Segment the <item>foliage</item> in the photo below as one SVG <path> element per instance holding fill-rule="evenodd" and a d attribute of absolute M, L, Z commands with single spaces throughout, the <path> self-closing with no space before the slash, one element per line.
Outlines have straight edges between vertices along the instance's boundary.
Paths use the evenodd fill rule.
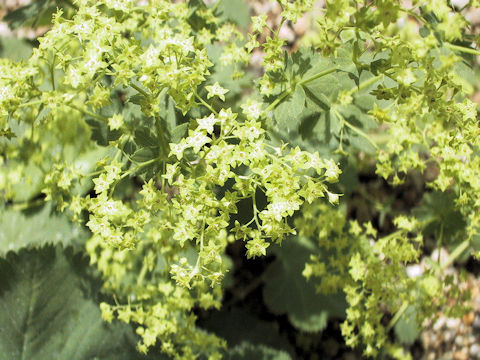
<path fill-rule="evenodd" d="M 17 253 L 10 253 L 0 261 L 0 270 L 2 274 L 0 289 L 2 309 L 0 317 L 0 358 L 9 360 L 26 358 L 49 359 L 54 355 L 59 357 L 82 360 L 95 358 L 108 359 L 130 359 L 135 355 L 129 329 L 119 324 L 108 326 L 102 321 L 98 305 L 89 293 L 89 285 L 86 276 L 76 273 L 83 268 L 78 256 L 72 256 L 71 251 L 63 250 L 61 246 L 54 247 L 49 246 L 33 250 L 22 250 Z M 119 340 L 123 342 L 123 346 L 118 345 Z"/>
<path fill-rule="evenodd" d="M 237 0 L 206 5 L 202 0 L 179 1 L 85 0 L 55 2 L 39 0 L 4 17 L 12 28 L 50 24 L 50 29 L 32 45 L 20 40 L 2 40 L 0 67 L 0 188 L 2 199 L 0 230 L 0 263 L 2 304 L 8 308 L 0 318 L 0 346 L 8 356 L 88 358 L 128 355 L 118 337 L 134 328 L 139 352 L 179 359 L 210 358 L 289 358 L 288 354 L 266 342 L 245 341 L 234 344 L 197 324 L 198 313 L 222 309 L 226 275 L 235 271 L 226 253 L 236 243 L 244 242 L 246 259 L 257 259 L 273 254 L 277 257 L 262 276 L 264 301 L 273 314 L 286 314 L 291 325 L 306 332 L 321 332 L 330 317 L 344 318 L 341 329 L 347 345 L 361 348 L 366 356 L 408 358 L 401 344 L 414 341 L 403 334 L 441 311 L 453 316 L 462 316 L 469 298 L 445 269 L 469 250 L 478 237 L 480 193 L 479 127 L 471 80 L 477 35 L 471 34 L 464 13 L 443 1 L 418 0 L 409 7 L 398 0 L 355 1 L 328 0 L 295 52 L 280 35 L 281 26 L 292 24 L 314 8 L 314 0 L 278 0 L 282 22 L 272 30 L 265 14 L 249 18 L 247 3 Z M 351 218 L 345 210 L 358 186 L 357 176 L 374 162 L 377 176 L 398 187 L 414 173 L 425 181 L 425 195 L 415 210 L 399 213 L 377 203 L 393 225 L 388 229 Z M 426 262 L 424 274 L 410 278 L 405 266 L 421 261 L 432 238 L 436 247 L 448 246 L 452 256 L 444 263 Z M 80 271 L 68 250 L 70 245 L 90 258 Z M 264 51 L 261 74 L 249 68 L 254 53 Z M 44 343 L 30 338 L 40 329 L 57 334 Z M 84 284 L 94 282 L 94 268 L 102 274 L 102 289 Z M 80 344 L 74 336 L 87 327 L 92 330 Z M 3 329 L 9 326 L 18 332 L 13 343 Z M 98 323 L 97 301 L 102 317 L 109 325 Z M 452 307 L 445 294 L 460 300 Z M 392 341 L 393 326 L 399 342 Z M 375 194 L 367 194 L 368 200 L 375 202 Z M 56 311 L 61 314 L 46 324 Z M 473 0 L 466 7 L 479 5 Z"/>

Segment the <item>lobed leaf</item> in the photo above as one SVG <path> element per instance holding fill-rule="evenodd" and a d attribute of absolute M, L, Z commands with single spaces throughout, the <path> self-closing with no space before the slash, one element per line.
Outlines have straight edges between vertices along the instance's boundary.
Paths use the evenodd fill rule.
<path fill-rule="evenodd" d="M 90 285 L 81 274 L 86 263 L 60 247 L 47 246 L 41 249 L 33 250 L 24 249 L 18 253 L 9 253 L 6 258 L 0 260 L 0 337 L 0 360 L 34 359 L 38 360 L 65 359 L 75 360 L 106 359 L 116 360 L 138 358 L 133 351 L 130 327 L 118 324 L 108 325 L 102 320 L 99 308 L 92 295 L 87 290 Z"/>
<path fill-rule="evenodd" d="M 47 244 L 69 246 L 69 245 L 80 246 L 87 237 L 87 233 L 80 225 L 71 223 L 65 215 L 56 214 L 52 212 L 51 206 L 45 206 L 39 212 L 29 215 L 16 211 L 8 209 L 0 210 L 1 214 L 0 219 L 0 257 L 4 257 L 9 251 L 17 252 L 23 248 L 39 248 Z"/>
<path fill-rule="evenodd" d="M 346 305 L 343 295 L 337 295 L 325 296 L 317 293 L 313 282 L 308 282 L 302 274 L 305 264 L 314 250 L 314 245 L 306 238 L 302 237 L 288 240 L 274 250 L 279 258 L 266 270 L 265 277 L 264 300 L 269 308 L 276 314 L 287 314 L 293 325 L 302 331 L 311 332 L 321 331 L 326 327 L 329 316 L 344 317 Z"/>

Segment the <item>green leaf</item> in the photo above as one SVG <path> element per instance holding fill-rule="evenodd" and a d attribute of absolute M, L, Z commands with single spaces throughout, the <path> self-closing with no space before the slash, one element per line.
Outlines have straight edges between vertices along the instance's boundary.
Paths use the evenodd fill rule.
<path fill-rule="evenodd" d="M 87 236 L 86 231 L 78 224 L 71 223 L 65 215 L 52 213 L 51 206 L 45 205 L 41 211 L 31 215 L 27 215 L 21 212 L 7 209 L 0 210 L 0 257 L 4 256 L 10 251 L 18 251 L 23 248 L 38 248 L 48 244 L 63 244 L 64 246 L 73 245 L 80 248 Z"/>
<path fill-rule="evenodd" d="M 308 86 L 304 86 L 304 90 L 307 98 L 306 105 L 309 109 L 317 109 L 320 111 L 326 111 L 330 110 L 331 104 L 331 100 L 326 96 L 325 91 L 319 91 L 313 92 Z M 328 83 L 328 75 L 326 79 L 323 80 Z M 331 85 L 330 88 L 332 90 L 335 88 Z M 325 85 L 326 87 L 326 82 Z"/>
<path fill-rule="evenodd" d="M 375 101 L 375 97 L 371 96 L 373 95 L 367 94 L 362 93 L 360 94 L 355 96 L 354 99 L 354 104 L 358 106 L 361 110 L 368 111 L 372 109 L 374 105 Z"/>
<path fill-rule="evenodd" d="M 15 61 L 26 60 L 29 58 L 32 52 L 32 45 L 24 39 L 15 38 L 11 38 L 1 37 L 0 40 L 0 53 L 1 57 L 10 59 Z"/>
<path fill-rule="evenodd" d="M 157 135 L 151 128 L 144 126 L 146 127 L 142 127 L 135 131 L 135 143 L 140 147 L 154 147 L 152 148 L 158 147 L 159 142 L 158 139 Z"/>
<path fill-rule="evenodd" d="M 134 161 L 140 163 L 148 161 L 155 158 L 157 153 L 156 154 L 155 148 L 149 147 L 143 147 L 134 152 L 132 156 L 130 158 Z"/>
<path fill-rule="evenodd" d="M 223 310 L 213 313 L 209 319 L 203 325 L 206 329 L 215 333 L 225 339 L 229 347 L 234 347 L 246 342 L 254 346 L 266 346 L 278 349 L 294 354 L 294 350 L 289 344 L 287 338 L 279 333 L 276 323 L 260 320 L 241 308 L 232 308 Z"/>
<path fill-rule="evenodd" d="M 13 194 L 12 200 L 15 202 L 25 202 L 30 200 L 39 195 L 42 189 L 43 183 L 44 174 L 39 166 L 35 165 L 31 160 L 29 163 L 25 165 L 24 175 L 16 182 L 12 184 Z M 9 165 L 11 169 L 15 167 L 18 163 L 12 161 Z"/>
<path fill-rule="evenodd" d="M 226 94 L 226 102 L 221 104 L 224 108 L 232 100 L 239 100 L 237 97 L 244 95 L 245 89 L 251 89 L 253 80 L 252 74 L 247 72 L 242 77 L 238 78 L 239 77 L 234 78 L 235 67 L 221 64 L 220 59 L 223 50 L 220 46 L 208 45 L 206 47 L 209 59 L 214 63 L 214 66 L 211 70 L 211 75 L 205 85 L 212 85 L 217 82 L 223 87 L 230 91 Z"/>
<path fill-rule="evenodd" d="M 224 359 L 231 360 L 288 360 L 292 359 L 290 355 L 282 351 L 261 345 L 254 345 L 245 341 L 231 349 L 229 349 Z"/>
<path fill-rule="evenodd" d="M 10 28 L 14 30 L 20 27 L 28 24 L 32 26 L 36 19 L 40 16 L 42 12 L 46 10 L 48 5 L 49 0 L 35 0 L 31 4 L 21 7 L 14 11 L 6 15 L 3 19 L 3 21 L 7 22 Z"/>
<path fill-rule="evenodd" d="M 303 81 L 309 78 L 336 66 L 332 59 L 324 57 L 310 48 L 302 47 L 297 51 L 289 55 L 286 60 L 287 62 L 287 67 L 286 72 L 289 73 L 291 78 L 298 76 Z"/>
<path fill-rule="evenodd" d="M 414 306 L 409 306 L 403 314 L 395 325 L 394 330 L 396 336 L 401 343 L 408 345 L 412 345 L 418 337 L 420 333 L 420 327 L 416 319 L 417 314 L 416 310 Z"/>
<path fill-rule="evenodd" d="M 117 140 L 120 134 L 119 130 L 111 131 L 106 123 L 103 122 L 96 119 L 91 118 L 87 118 L 86 121 L 90 127 L 91 131 L 91 139 L 101 146 L 108 146 L 110 141 Z"/>
<path fill-rule="evenodd" d="M 241 28 L 246 29 L 250 22 L 250 10 L 248 5 L 246 1 L 242 0 L 230 0 L 226 1 L 222 1 L 218 7 L 218 11 L 221 15 L 220 18 L 225 21 L 233 22 L 239 25 Z"/>
<path fill-rule="evenodd" d="M 142 105 L 146 103 L 147 101 L 143 95 L 139 93 L 133 95 L 128 98 L 128 102 L 129 102 L 136 105 Z"/>
<path fill-rule="evenodd" d="M 174 100 L 170 97 L 168 97 L 167 105 L 166 108 L 165 121 L 170 132 L 171 131 L 177 126 L 177 120 L 175 110 L 175 105 Z"/>
<path fill-rule="evenodd" d="M 283 242 L 281 246 L 276 248 L 277 260 L 266 270 L 265 277 L 264 300 L 269 308 L 276 314 L 287 314 L 292 324 L 297 328 L 306 332 L 314 332 L 324 330 L 329 316 L 344 317 L 346 305 L 343 295 L 332 295 L 328 296 L 319 294 L 316 291 L 314 282 L 308 282 L 302 275 L 305 264 L 311 254 L 316 250 L 312 242 L 305 238 L 291 238 Z"/>
<path fill-rule="evenodd" d="M 174 143 L 178 143 L 185 135 L 188 129 L 189 124 L 187 123 L 183 123 L 174 128 L 171 134 L 171 142 Z"/>
<path fill-rule="evenodd" d="M 358 107 L 354 105 L 350 104 L 348 105 L 338 106 L 338 111 L 345 120 L 346 121 L 365 135 L 360 135 L 360 133 L 345 125 L 344 127 L 343 142 L 350 145 L 359 150 L 371 154 L 375 154 L 376 148 L 364 136 L 368 136 L 369 130 L 375 128 L 377 125 L 375 121 Z M 335 123 L 341 125 L 341 123 L 338 119 Z M 335 113 L 332 117 L 336 117 Z M 339 133 L 340 128 L 338 130 Z"/>
<path fill-rule="evenodd" d="M 39 360 L 64 359 L 75 360 L 107 359 L 116 360 L 136 358 L 132 343 L 133 337 L 129 326 L 118 323 L 109 326 L 102 320 L 98 304 L 94 301 L 89 291 L 91 284 L 85 281 L 86 275 L 82 274 L 86 261 L 72 255 L 58 247 L 47 247 L 40 250 L 22 250 L 19 254 L 9 253 L 6 259 L 0 259 L 0 343 L 0 360 L 34 359 Z"/>
<path fill-rule="evenodd" d="M 427 37 L 430 33 L 430 31 L 428 27 L 424 26 L 423 26 L 419 29 L 419 33 L 423 39 L 424 38 Z"/>
<path fill-rule="evenodd" d="M 301 114 L 304 109 L 305 105 L 305 101 L 306 95 L 304 90 L 302 86 L 297 85 L 294 90 L 292 94 L 287 97 L 275 108 L 274 114 L 279 126 L 282 127 L 294 128 L 295 129 L 299 127 L 300 121 L 299 115 Z"/>
<path fill-rule="evenodd" d="M 455 205 L 455 196 L 453 192 L 434 192 L 432 193 L 427 193 L 423 196 L 421 205 L 413 211 L 414 216 L 421 221 L 430 222 L 424 230 L 424 236 L 435 235 L 438 239 L 441 235 L 443 240 L 454 244 L 456 239 L 460 238 L 466 226 L 466 221 Z"/>

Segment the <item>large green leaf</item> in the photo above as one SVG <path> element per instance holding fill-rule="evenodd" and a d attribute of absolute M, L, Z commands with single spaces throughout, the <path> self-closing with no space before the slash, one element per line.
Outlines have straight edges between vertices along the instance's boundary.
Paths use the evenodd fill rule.
<path fill-rule="evenodd" d="M 3 21 L 7 22 L 11 29 L 16 29 L 23 26 L 31 26 L 33 27 L 50 24 L 50 21 L 52 13 L 56 8 L 56 6 L 49 6 L 52 1 L 46 0 L 36 0 L 25 6 L 23 6 L 6 15 L 3 19 Z"/>
<path fill-rule="evenodd" d="M 447 192 L 435 192 L 427 193 L 423 196 L 421 204 L 419 207 L 413 210 L 413 214 L 417 219 L 429 223 L 424 230 L 424 236 L 433 234 L 451 244 L 455 245 L 456 241 L 462 237 L 466 224 L 465 220 L 456 207 L 455 202 L 455 196 L 453 192 Z"/>
<path fill-rule="evenodd" d="M 221 19 L 226 21 L 230 21 L 237 24 L 241 27 L 245 29 L 247 28 L 250 22 L 250 18 L 249 7 L 246 1 L 242 0 L 230 0 L 228 1 L 222 1 L 219 6 L 218 10 L 221 15 Z"/>
<path fill-rule="evenodd" d="M 29 216 L 19 211 L 0 209 L 0 256 L 4 256 L 9 251 L 17 251 L 22 248 L 40 247 L 46 244 L 81 245 L 86 238 L 87 232 L 77 224 L 71 223 L 66 216 L 53 213 L 50 206 L 45 206 L 42 210 Z"/>
<path fill-rule="evenodd" d="M 86 276 L 82 274 L 85 261 L 68 253 L 59 247 L 46 247 L 40 250 L 23 250 L 17 254 L 10 252 L 5 259 L 0 259 L 0 360 L 34 359 L 38 360 L 65 359 L 74 360 L 109 359 L 116 360 L 137 358 L 132 342 L 133 338 L 129 326 L 121 324 L 108 325 L 102 320 L 98 304 L 93 299 L 91 293 L 92 285 L 85 280 Z"/>
<path fill-rule="evenodd" d="M 410 345 L 414 343 L 420 333 L 420 326 L 416 320 L 417 314 L 416 308 L 410 305 L 395 325 L 394 330 L 396 336 L 399 341 L 404 344 Z"/>
<path fill-rule="evenodd" d="M 32 45 L 25 40 L 24 39 L 14 38 L 0 37 L 0 56 L 14 60 L 14 61 L 27 60 L 32 52 Z"/>
<path fill-rule="evenodd" d="M 276 108 L 274 112 L 275 117 L 280 127 L 287 127 L 295 129 L 299 126 L 301 119 L 300 114 L 304 111 L 306 97 L 305 92 L 302 86 L 297 85 L 294 90 L 292 94 L 285 98 Z"/>
<path fill-rule="evenodd" d="M 305 264 L 309 257 L 315 250 L 314 244 L 305 238 L 292 238 L 283 242 L 282 246 L 276 248 L 277 260 L 266 270 L 265 277 L 264 299 L 267 305 L 274 313 L 281 314 L 286 313 L 294 326 L 303 331 L 310 332 L 322 331 L 325 327 L 329 316 L 344 317 L 346 305 L 343 295 L 323 295 L 316 293 L 315 282 L 308 282 L 302 275 Z"/>
<path fill-rule="evenodd" d="M 277 324 L 273 322 L 264 321 L 257 318 L 240 308 L 233 308 L 229 309 L 222 309 L 221 311 L 213 313 L 212 315 L 202 326 L 220 336 L 226 340 L 229 348 L 233 348 L 238 346 L 242 343 L 247 343 L 253 346 L 263 346 L 278 349 L 293 354 L 294 350 L 290 345 L 287 338 L 279 333 Z"/>
<path fill-rule="evenodd" d="M 291 356 L 286 353 L 282 351 L 261 345 L 254 345 L 247 342 L 243 342 L 228 351 L 224 359 L 231 360 L 290 360 Z"/>
<path fill-rule="evenodd" d="M 219 102 L 219 106 L 226 107 L 234 105 L 238 105 L 237 103 L 247 90 L 251 90 L 253 79 L 252 74 L 247 72 L 240 78 L 234 76 L 235 72 L 235 67 L 227 65 L 223 65 L 221 61 L 220 61 L 222 53 L 222 48 L 218 46 L 208 45 L 206 47 L 209 59 L 215 65 L 210 69 L 211 75 L 207 81 L 206 85 L 211 85 L 217 82 L 223 87 L 230 91 L 226 94 L 226 103 Z"/>
<path fill-rule="evenodd" d="M 352 61 L 352 49 L 347 45 L 344 50 L 339 52 L 336 57 L 324 57 L 319 53 L 304 48 L 286 58 L 286 71 L 290 79 L 295 79 L 296 83 L 300 82 L 301 86 L 297 86 L 292 94 L 287 97 L 276 107 L 274 114 L 278 124 L 278 135 L 280 140 L 311 151 L 318 151 L 329 156 L 340 147 L 340 141 L 345 151 L 351 148 L 373 154 L 376 148 L 366 139 L 369 132 L 378 126 L 368 113 L 372 109 L 376 99 L 370 92 L 378 85 L 378 81 L 374 82 L 373 74 L 365 70 L 357 71 L 356 66 Z M 352 99 L 350 105 L 340 105 L 341 102 L 349 92 Z M 338 113 L 342 115 L 347 124 L 336 115 Z M 270 99 L 274 101 L 280 93 Z"/>

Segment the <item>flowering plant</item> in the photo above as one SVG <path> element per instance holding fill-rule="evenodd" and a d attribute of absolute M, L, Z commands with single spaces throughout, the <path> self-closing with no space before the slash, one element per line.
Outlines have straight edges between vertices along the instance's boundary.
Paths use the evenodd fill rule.
<path fill-rule="evenodd" d="M 277 0 L 281 22 L 273 25 L 265 13 L 250 17 L 245 1 L 218 1 L 209 6 L 201 1 L 77 0 L 73 2 L 39 0 L 6 16 L 11 26 L 49 22 L 49 29 L 32 48 L 24 42 L 4 43 L 0 72 L 0 183 L 3 217 L 0 229 L 0 269 L 13 275 L 0 285 L 0 298 L 14 308 L 13 298 L 29 289 L 28 274 L 36 277 L 28 303 L 24 338 L 43 326 L 53 308 L 40 311 L 39 293 L 49 297 L 72 293 L 68 307 L 86 315 L 78 327 L 66 312 L 63 321 L 55 321 L 51 329 L 66 336 L 62 356 L 69 357 L 69 346 L 79 346 L 78 359 L 109 355 L 114 348 L 118 356 L 141 356 L 119 348 L 133 341 L 139 353 L 183 359 L 247 356 L 249 350 L 267 356 L 280 356 L 275 349 L 244 343 L 230 349 L 222 336 L 199 323 L 198 315 L 225 306 L 225 291 L 234 280 L 230 249 L 241 243 L 247 260 L 277 255 L 263 276 L 265 302 L 272 313 L 287 314 L 290 324 L 304 332 L 323 331 L 329 316 L 343 318 L 341 329 L 347 345 L 361 349 L 366 356 L 408 358 L 397 322 L 407 320 L 418 326 L 441 310 L 457 317 L 466 312 L 468 295 L 445 269 L 476 246 L 480 221 L 479 131 L 476 104 L 468 98 L 474 89 L 472 70 L 479 35 L 470 32 L 463 10 L 452 8 L 447 1 L 418 0 L 408 7 L 396 0 L 363 1 L 329 0 L 318 10 L 312 0 Z M 414 176 L 426 185 L 414 210 L 399 212 L 367 194 L 380 216 L 365 220 L 346 210 L 363 188 L 357 179 L 373 164 L 377 176 L 391 192 Z M 46 343 L 0 343 L 14 355 L 27 353 L 50 357 L 61 348 L 53 338 Z M 314 20 L 295 51 L 282 36 L 281 30 L 302 18 Z M 73 335 L 100 316 L 112 326 L 95 326 L 106 342 L 91 336 L 82 346 Z M 451 257 L 444 262 L 424 262 L 432 238 L 436 248 L 451 248 Z M 423 261 L 424 269 L 420 276 L 409 277 L 406 266 Z M 82 296 L 82 281 L 97 284 L 99 277 L 103 283 Z M 252 66 L 252 56 L 263 53 L 260 75 Z M 297 285 L 306 302 L 281 287 Z M 72 282 L 74 290 L 57 281 L 61 272 Z M 12 320 L 0 314 L 0 328 Z M 393 341 L 388 332 L 395 327 L 398 341 Z M 88 255 L 89 265 L 78 259 L 78 254 Z M 9 56 L 9 48 L 28 53 Z M 130 340 L 118 344 L 119 333 Z M 32 310 L 41 314 L 29 321 Z M 451 297 L 459 299 L 454 305 L 446 301 Z M 479 4 L 472 0 L 464 8 Z M 28 228 L 32 236 L 21 235 Z"/>

